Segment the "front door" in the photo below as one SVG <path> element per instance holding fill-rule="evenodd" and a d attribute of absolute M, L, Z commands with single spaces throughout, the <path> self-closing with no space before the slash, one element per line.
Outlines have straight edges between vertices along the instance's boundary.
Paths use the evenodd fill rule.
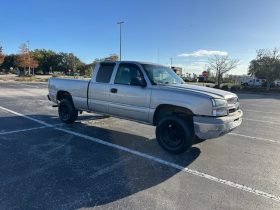
<path fill-rule="evenodd" d="M 116 74 L 114 82 L 111 85 L 110 94 L 110 98 L 111 102 L 109 105 L 109 113 L 113 115 L 136 120 L 148 122 L 151 91 L 149 87 L 138 84 L 132 81 L 145 81 L 143 73 L 138 65 L 129 63 L 121 63 L 118 68 Z"/>

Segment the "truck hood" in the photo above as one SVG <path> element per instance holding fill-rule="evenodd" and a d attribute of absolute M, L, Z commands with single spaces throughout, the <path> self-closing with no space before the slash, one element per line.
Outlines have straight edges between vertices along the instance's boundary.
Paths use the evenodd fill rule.
<path fill-rule="evenodd" d="M 166 88 L 174 91 L 178 90 L 179 91 L 196 92 L 205 95 L 209 96 L 211 98 L 222 98 L 226 99 L 233 98 L 237 97 L 237 95 L 233 93 L 226 91 L 225 91 L 218 89 L 207 87 L 195 85 L 187 84 L 177 84 L 175 85 L 161 85 L 161 88 Z"/>

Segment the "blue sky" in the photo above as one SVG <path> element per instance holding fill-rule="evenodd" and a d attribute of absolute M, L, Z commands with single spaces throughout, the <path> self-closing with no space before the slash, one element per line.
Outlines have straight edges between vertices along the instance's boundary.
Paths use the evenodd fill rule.
<path fill-rule="evenodd" d="M 1 15 L 0 42 L 7 54 L 17 52 L 20 44 L 29 40 L 31 49 L 38 48 L 52 49 L 56 51 L 73 52 L 83 61 L 88 63 L 97 58 L 101 58 L 113 53 L 119 53 L 119 26 L 115 23 L 121 20 L 125 22 L 123 26 L 123 60 L 136 60 L 158 62 L 158 51 L 160 64 L 169 64 L 172 56 L 174 65 L 182 66 L 186 72 L 202 73 L 210 55 L 219 53 L 228 55 L 233 58 L 241 59 L 239 67 L 230 73 L 237 74 L 246 73 L 249 61 L 255 57 L 255 51 L 260 48 L 280 47 L 280 0 L 274 0 L 185 0 L 101 0 L 97 1 L 91 0 L 27 0 L 23 1 L 17 0 L 1 0 Z"/>

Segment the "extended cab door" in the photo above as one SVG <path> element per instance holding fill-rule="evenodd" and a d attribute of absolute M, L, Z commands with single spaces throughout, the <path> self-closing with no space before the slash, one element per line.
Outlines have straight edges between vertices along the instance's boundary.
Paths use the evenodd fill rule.
<path fill-rule="evenodd" d="M 109 113 L 113 115 L 135 120 L 148 122 L 150 101 L 151 93 L 151 87 L 143 85 L 148 83 L 147 82 L 144 77 L 144 73 L 138 65 L 133 63 L 120 63 L 117 70 L 115 74 L 115 78 L 111 85 L 110 92 L 110 98 L 111 102 L 109 105 Z M 138 82 L 142 80 L 142 84 Z"/>
<path fill-rule="evenodd" d="M 88 105 L 90 110 L 103 113 L 108 113 L 109 109 L 110 97 L 110 82 L 114 68 L 116 64 L 114 63 L 100 63 L 97 72 L 93 72 L 93 77 L 88 89 Z"/>

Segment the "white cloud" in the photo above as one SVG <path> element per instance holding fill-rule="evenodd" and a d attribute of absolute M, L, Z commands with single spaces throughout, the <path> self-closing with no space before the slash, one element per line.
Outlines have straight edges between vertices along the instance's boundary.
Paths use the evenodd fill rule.
<path fill-rule="evenodd" d="M 180 57 L 205 57 L 217 55 L 222 56 L 227 56 L 228 54 L 228 52 L 222 51 L 212 50 L 214 51 L 204 50 L 199 50 L 189 53 L 184 53 L 177 55 Z"/>

